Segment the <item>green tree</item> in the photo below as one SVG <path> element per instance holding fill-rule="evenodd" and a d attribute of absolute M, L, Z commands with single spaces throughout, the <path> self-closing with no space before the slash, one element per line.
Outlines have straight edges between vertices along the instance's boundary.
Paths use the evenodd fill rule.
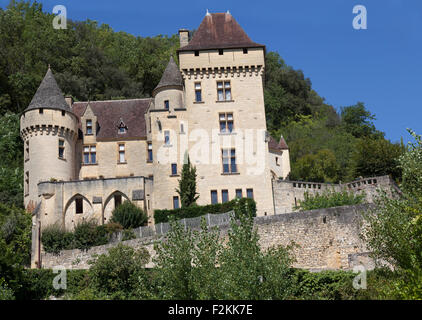
<path fill-rule="evenodd" d="M 181 207 L 188 207 L 196 203 L 196 201 L 199 197 L 199 193 L 197 193 L 196 188 L 196 178 L 197 176 L 196 171 L 196 167 L 192 166 L 188 155 L 187 157 L 187 161 L 184 163 L 181 174 L 181 179 L 178 180 L 180 186 L 176 190 L 180 197 L 181 201 Z"/>
<path fill-rule="evenodd" d="M 387 262 L 395 268 L 400 278 L 394 282 L 393 294 L 398 298 L 411 299 L 422 299 L 422 195 L 422 137 L 412 132 L 411 133 L 417 142 L 410 143 L 406 151 L 399 159 L 399 166 L 403 171 L 402 194 L 392 198 L 385 192 L 381 192 L 376 200 L 376 208 L 364 214 L 367 225 L 362 235 L 374 257 Z"/>
<path fill-rule="evenodd" d="M 125 201 L 113 210 L 112 215 L 110 222 L 118 223 L 126 229 L 136 228 L 143 225 L 147 223 L 148 218 L 142 209 L 138 207 L 133 203 L 129 201 Z"/>
<path fill-rule="evenodd" d="M 352 155 L 352 165 L 348 168 L 352 171 L 351 176 L 356 177 L 362 176 L 365 177 L 385 175 L 391 174 L 394 179 L 399 180 L 401 179 L 401 173 L 402 169 L 399 165 L 399 157 L 404 151 L 404 146 L 400 144 L 394 144 L 383 138 L 374 139 L 372 138 L 365 137 L 358 140 L 355 151 Z"/>
<path fill-rule="evenodd" d="M 376 130 L 375 126 L 371 120 L 375 120 L 375 116 L 368 111 L 365 106 L 363 102 L 359 102 L 355 105 L 341 108 L 341 122 L 346 131 L 352 133 L 356 138 L 365 137 L 383 137 L 382 133 Z"/>
<path fill-rule="evenodd" d="M 146 278 L 145 266 L 151 257 L 146 249 L 141 247 L 136 250 L 131 247 L 126 246 L 120 243 L 116 247 L 108 249 L 108 254 L 102 254 L 94 261 L 89 271 L 90 282 L 90 286 L 94 291 L 96 296 L 105 296 L 114 299 L 126 299 L 133 298 L 137 289 L 139 282 Z"/>
<path fill-rule="evenodd" d="M 335 155 L 330 149 L 324 149 L 319 151 L 315 154 L 310 154 L 306 155 L 298 160 L 297 162 L 292 165 L 291 179 L 296 180 L 319 182 L 334 182 L 338 181 L 338 172 L 339 170 Z"/>

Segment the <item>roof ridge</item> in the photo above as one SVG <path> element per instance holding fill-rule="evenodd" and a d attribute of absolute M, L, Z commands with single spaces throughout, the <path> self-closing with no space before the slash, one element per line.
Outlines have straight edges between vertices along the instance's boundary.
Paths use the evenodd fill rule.
<path fill-rule="evenodd" d="M 149 100 L 153 98 L 151 97 L 147 98 L 142 98 L 124 99 L 109 100 L 105 100 L 85 101 L 79 101 L 72 103 L 75 104 L 81 104 L 85 103 L 89 104 L 99 102 L 103 103 L 106 102 L 113 102 L 126 101 L 143 100 Z"/>

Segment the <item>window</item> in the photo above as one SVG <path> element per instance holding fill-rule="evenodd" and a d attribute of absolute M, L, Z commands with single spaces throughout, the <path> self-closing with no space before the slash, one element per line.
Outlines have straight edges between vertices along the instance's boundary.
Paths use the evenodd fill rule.
<path fill-rule="evenodd" d="M 164 103 L 164 108 L 167 110 L 169 110 L 169 100 L 165 100 Z"/>
<path fill-rule="evenodd" d="M 235 154 L 235 149 L 222 149 L 222 155 L 223 169 L 223 173 L 236 173 L 237 171 L 236 159 Z"/>
<path fill-rule="evenodd" d="M 76 214 L 82 214 L 83 212 L 83 198 L 79 197 L 77 198 L 75 198 L 75 204 L 76 210 Z"/>
<path fill-rule="evenodd" d="M 211 190 L 211 204 L 217 204 L 218 202 L 218 198 L 217 191 L 215 190 Z"/>
<path fill-rule="evenodd" d="M 243 54 L 247 54 L 248 53 L 248 49 L 247 48 L 243 48 Z"/>
<path fill-rule="evenodd" d="M 228 202 L 229 201 L 228 198 L 228 190 L 222 190 L 222 203 Z"/>
<path fill-rule="evenodd" d="M 153 161 L 153 157 L 152 144 L 151 142 L 148 142 L 148 160 L 146 161 L 151 162 Z"/>
<path fill-rule="evenodd" d="M 202 102 L 202 93 L 201 84 L 202 83 L 199 82 L 195 83 L 195 96 L 196 102 Z"/>
<path fill-rule="evenodd" d="M 182 122 L 180 125 L 180 133 L 182 134 L 186 133 L 184 131 L 184 125 Z"/>
<path fill-rule="evenodd" d="M 96 147 L 95 145 L 93 146 L 85 146 L 83 147 L 84 151 L 84 156 L 83 154 L 84 160 L 84 164 L 95 164 L 96 162 Z"/>
<path fill-rule="evenodd" d="M 231 96 L 231 88 L 230 81 L 218 81 L 217 84 L 218 101 L 231 101 L 232 97 Z"/>
<path fill-rule="evenodd" d="M 221 113 L 219 114 L 220 128 L 220 132 L 223 133 L 231 133 L 233 130 L 233 114 L 231 113 Z"/>
<path fill-rule="evenodd" d="M 173 175 L 177 175 L 177 165 L 176 163 L 172 163 L 171 166 L 171 174 Z"/>
<path fill-rule="evenodd" d="M 223 55 L 224 52 L 223 49 L 219 49 L 219 51 L 218 49 L 219 55 Z"/>
<path fill-rule="evenodd" d="M 126 128 L 124 127 L 119 127 L 119 134 L 122 134 L 126 133 Z"/>
<path fill-rule="evenodd" d="M 86 120 L 86 133 L 87 135 L 91 135 L 93 133 L 92 128 L 92 120 L 88 120 L 90 119 Z"/>
<path fill-rule="evenodd" d="M 58 144 L 59 142 L 58 147 L 58 156 L 60 159 L 64 159 L 64 154 L 65 148 L 64 143 L 65 143 L 63 139 L 59 139 Z"/>
<path fill-rule="evenodd" d="M 164 140 L 166 145 L 169 145 L 170 143 L 170 133 L 167 129 L 165 132 L 164 130 Z"/>
<path fill-rule="evenodd" d="M 29 140 L 27 140 L 25 144 L 26 148 L 25 146 L 25 160 L 29 160 Z"/>
<path fill-rule="evenodd" d="M 29 172 L 28 170 L 25 174 L 25 195 L 29 194 Z"/>
<path fill-rule="evenodd" d="M 195 56 L 199 56 L 199 51 L 197 49 L 194 53 Z"/>
<path fill-rule="evenodd" d="M 120 204 L 121 206 L 122 200 L 122 195 L 120 194 L 116 194 L 118 195 L 114 195 L 114 200 L 115 208 L 117 208 Z"/>
<path fill-rule="evenodd" d="M 62 116 L 65 116 L 65 111 L 63 109 L 62 114 Z"/>
<path fill-rule="evenodd" d="M 174 209 L 178 209 L 180 207 L 179 204 L 179 198 L 178 196 L 174 196 L 173 199 L 173 207 Z"/>
<path fill-rule="evenodd" d="M 39 114 L 43 114 L 43 108 L 40 108 L 39 110 Z"/>
<path fill-rule="evenodd" d="M 247 189 L 247 198 L 249 198 L 253 199 L 254 198 L 253 195 L 253 189 Z"/>
<path fill-rule="evenodd" d="M 124 163 L 126 162 L 125 157 L 125 146 L 124 144 L 120 144 L 118 145 L 119 159 L 119 163 Z"/>
<path fill-rule="evenodd" d="M 235 193 L 236 191 L 236 198 L 242 198 L 243 197 L 242 190 L 243 189 L 236 189 Z"/>
<path fill-rule="evenodd" d="M 275 157 L 276 165 L 279 166 L 280 165 L 279 162 L 279 158 L 277 157 Z"/>

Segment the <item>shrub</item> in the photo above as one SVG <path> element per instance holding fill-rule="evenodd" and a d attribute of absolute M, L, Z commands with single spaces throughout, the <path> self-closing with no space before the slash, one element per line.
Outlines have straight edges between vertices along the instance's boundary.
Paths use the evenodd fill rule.
<path fill-rule="evenodd" d="M 144 266 L 148 262 L 150 257 L 148 252 L 144 247 L 137 250 L 119 243 L 116 247 L 109 249 L 108 254 L 103 254 L 99 256 L 92 266 L 89 271 L 92 286 L 97 294 L 109 296 L 114 299 L 121 299 L 130 298 L 137 287 L 138 283 L 144 276 L 145 271 Z"/>
<path fill-rule="evenodd" d="M 112 215 L 111 222 L 118 223 L 122 225 L 124 229 L 136 228 L 140 226 L 145 225 L 147 221 L 147 216 L 142 209 L 138 207 L 134 204 L 129 201 L 125 201 L 120 205 L 113 210 Z"/>
<path fill-rule="evenodd" d="M 134 239 L 136 238 L 136 236 L 133 230 L 127 229 L 123 230 L 122 242 L 123 241 Z"/>
<path fill-rule="evenodd" d="M 119 223 L 114 222 L 110 222 L 106 224 L 105 223 L 105 227 L 107 231 L 110 235 L 114 233 L 122 231 L 124 229 L 122 225 Z"/>
<path fill-rule="evenodd" d="M 104 225 L 97 226 L 95 222 L 91 221 L 85 221 L 80 223 L 76 226 L 73 234 L 74 236 L 74 247 L 78 249 L 84 250 L 88 250 L 90 247 L 95 246 L 102 245 L 108 243 L 109 237 L 108 239 L 108 234 L 106 229 Z"/>
<path fill-rule="evenodd" d="M 318 193 L 314 195 L 310 194 L 307 192 L 304 193 L 304 201 L 299 201 L 299 205 L 294 209 L 300 209 L 300 211 L 312 210 L 317 209 L 335 207 L 349 205 L 354 205 L 358 204 L 363 203 L 365 196 L 364 194 L 355 194 L 351 191 L 350 193 L 346 190 L 340 192 L 330 191 L 326 191 L 322 193 Z"/>
<path fill-rule="evenodd" d="M 62 228 L 56 224 L 46 227 L 42 232 L 41 240 L 43 245 L 44 250 L 49 253 L 58 254 L 62 250 L 68 249 L 72 248 L 74 238 L 72 232 L 67 232 Z"/>
<path fill-rule="evenodd" d="M 240 199 L 234 199 L 228 202 L 202 206 L 192 206 L 184 208 L 174 209 L 170 210 L 166 209 L 154 211 L 154 217 L 155 223 L 164 223 L 169 221 L 169 217 L 173 217 L 177 220 L 185 218 L 192 218 L 200 216 L 207 214 L 214 214 L 225 213 L 235 209 L 237 215 L 237 212 L 247 213 L 246 212 L 253 216 L 256 216 L 256 204 L 254 200 L 249 198 L 242 198 Z M 236 210 L 237 207 L 240 210 Z"/>
<path fill-rule="evenodd" d="M 0 300 L 15 300 L 14 294 L 12 289 L 10 289 L 4 280 L 0 278 Z"/>

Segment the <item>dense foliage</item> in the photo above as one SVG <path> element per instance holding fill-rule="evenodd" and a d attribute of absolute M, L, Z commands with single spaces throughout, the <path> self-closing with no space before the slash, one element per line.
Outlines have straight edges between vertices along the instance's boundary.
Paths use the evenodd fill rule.
<path fill-rule="evenodd" d="M 408 149 L 399 159 L 399 164 L 403 172 L 402 194 L 394 198 L 390 198 L 385 192 L 381 192 L 376 202 L 376 208 L 365 215 L 368 226 L 364 232 L 363 237 L 374 257 L 386 262 L 393 266 L 400 276 L 392 290 L 394 295 L 402 299 L 422 299 L 422 293 L 422 137 L 413 132 L 411 132 L 417 143 L 410 143 Z"/>
<path fill-rule="evenodd" d="M 113 232 L 115 231 L 115 228 L 109 228 L 104 225 L 98 225 L 92 221 L 83 221 L 75 226 L 74 232 L 66 231 L 56 224 L 48 226 L 42 231 L 41 241 L 45 252 L 57 254 L 62 250 L 75 249 L 87 250 L 92 247 L 105 244 L 109 242 Z"/>
<path fill-rule="evenodd" d="M 246 213 L 253 216 L 256 216 L 256 203 L 253 199 L 245 198 L 237 199 L 237 198 L 225 203 L 210 204 L 212 205 L 183 207 L 178 209 L 158 209 L 154 210 L 154 217 L 155 223 L 162 223 L 169 222 L 169 219 L 172 217 L 177 220 L 185 218 L 192 218 L 202 216 L 208 214 L 213 214 L 226 213 L 237 208 L 239 212 Z"/>
<path fill-rule="evenodd" d="M 336 192 L 333 190 L 327 190 L 321 193 L 312 194 L 305 192 L 304 196 L 304 200 L 300 201 L 296 209 L 302 211 L 318 209 L 350 205 L 354 205 L 358 204 L 363 203 L 365 198 L 365 194 L 358 194 L 344 190 L 340 192 Z"/>
<path fill-rule="evenodd" d="M 110 221 L 113 223 L 118 223 L 126 229 L 136 228 L 146 224 L 148 218 L 146 214 L 142 209 L 138 207 L 133 203 L 129 201 L 125 201 L 121 204 L 113 209 L 112 216 Z"/>
<path fill-rule="evenodd" d="M 15 291 L 21 287 L 21 280 L 24 267 L 28 266 L 30 262 L 31 242 L 31 215 L 22 209 L 0 203 L 0 289 L 4 291 L 9 296 L 10 290 Z"/>

